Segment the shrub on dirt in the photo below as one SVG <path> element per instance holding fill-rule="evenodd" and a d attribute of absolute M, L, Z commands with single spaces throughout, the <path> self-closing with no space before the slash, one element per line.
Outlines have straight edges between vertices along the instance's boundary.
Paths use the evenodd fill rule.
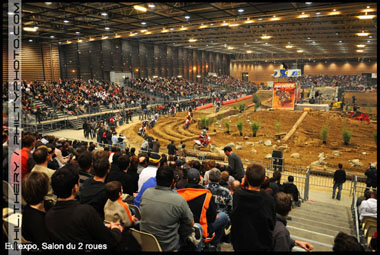
<path fill-rule="evenodd" d="M 237 123 L 236 121 L 236 126 L 238 129 L 241 137 L 243 134 L 242 133 L 243 127 L 243 123 L 240 119 Z"/>
<path fill-rule="evenodd" d="M 230 126 L 229 122 L 226 122 L 224 123 L 226 128 L 226 133 L 229 134 L 230 132 Z"/>
<path fill-rule="evenodd" d="M 324 145 L 325 144 L 327 143 L 327 138 L 329 130 L 329 128 L 328 124 L 326 124 L 322 127 L 321 132 L 321 139 Z"/>
<path fill-rule="evenodd" d="M 345 145 L 349 145 L 350 140 L 352 135 L 352 131 L 346 129 L 346 127 L 344 127 L 343 130 L 342 134 L 343 136 L 343 140 Z"/>
<path fill-rule="evenodd" d="M 281 131 L 281 123 L 280 122 L 276 122 L 275 125 L 276 130 L 279 134 Z"/>
<path fill-rule="evenodd" d="M 244 110 L 246 105 L 247 104 L 243 103 L 239 105 L 239 110 L 241 114 Z"/>
<path fill-rule="evenodd" d="M 251 123 L 251 127 L 253 135 L 253 137 L 256 137 L 257 132 L 260 126 L 258 122 L 255 121 Z"/>

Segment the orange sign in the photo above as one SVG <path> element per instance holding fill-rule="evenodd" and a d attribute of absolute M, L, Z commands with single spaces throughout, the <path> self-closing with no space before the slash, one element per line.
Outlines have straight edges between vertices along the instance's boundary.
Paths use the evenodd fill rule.
<path fill-rule="evenodd" d="M 277 109 L 281 109 L 292 110 L 294 109 L 295 101 L 295 93 L 296 83 L 279 82 L 275 82 L 273 86 L 272 107 L 272 108 Z"/>

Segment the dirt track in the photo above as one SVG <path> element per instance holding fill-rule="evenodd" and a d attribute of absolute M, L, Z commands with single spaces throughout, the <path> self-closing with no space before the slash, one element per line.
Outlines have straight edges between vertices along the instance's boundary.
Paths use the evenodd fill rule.
<path fill-rule="evenodd" d="M 309 112 L 293 136 L 287 141 L 288 149 L 284 151 L 285 164 L 300 167 L 305 167 L 318 160 L 319 153 L 324 152 L 327 164 L 325 169 L 331 171 L 337 168 L 338 163 L 342 163 L 347 171 L 362 175 L 370 162 L 377 162 L 377 146 L 372 135 L 377 128 L 377 124 L 348 119 L 348 113 L 332 112 Z M 209 128 L 210 132 L 216 131 L 216 135 L 212 136 L 215 146 L 220 148 L 231 142 L 236 143 L 241 142 L 242 150 L 232 149 L 244 159 L 253 160 L 264 162 L 266 155 L 272 153 L 274 144 L 278 145 L 285 145 L 274 140 L 276 132 L 275 123 L 279 122 L 281 126 L 281 132 L 287 133 L 292 127 L 302 113 L 301 111 L 261 111 L 255 112 L 253 107 L 240 114 L 230 117 L 225 116 L 224 121 L 215 120 Z M 167 153 L 167 146 L 172 139 L 177 146 L 181 140 L 186 140 L 186 148 L 191 150 L 193 144 L 191 137 L 198 137 L 201 131 L 197 129 L 196 124 L 192 123 L 187 131 L 183 129 L 184 120 L 187 113 L 183 112 L 174 117 L 161 116 L 157 124 L 148 134 L 159 139 L 161 146 L 160 152 Z M 131 144 L 141 145 L 143 139 L 137 133 L 140 123 L 129 126 L 124 132 Z M 353 132 L 350 145 L 344 146 L 342 136 L 342 129 L 344 125 Z M 327 145 L 323 145 L 320 136 L 321 129 L 326 122 L 329 126 L 329 133 L 327 141 Z M 260 128 L 256 137 L 252 137 L 252 132 L 248 120 L 260 122 Z M 194 113 L 194 120 L 199 119 L 200 115 L 207 116 L 215 113 L 215 107 Z M 242 103 L 251 104 L 252 98 L 235 104 L 221 107 L 220 111 L 226 111 Z M 240 136 L 236 126 L 238 120 L 243 120 L 243 136 Z M 347 160 L 360 159 L 364 166 L 352 166 Z M 225 121 L 230 121 L 230 134 L 225 134 Z M 258 141 L 271 140 L 273 146 L 266 146 Z M 300 154 L 300 158 L 291 158 L 290 155 L 296 152 Z M 339 151 L 343 154 L 337 156 L 333 156 L 333 151 Z M 246 142 L 253 142 L 255 145 L 246 145 Z M 248 136 L 248 140 L 244 140 L 244 136 Z M 257 152 L 252 152 L 253 148 Z"/>

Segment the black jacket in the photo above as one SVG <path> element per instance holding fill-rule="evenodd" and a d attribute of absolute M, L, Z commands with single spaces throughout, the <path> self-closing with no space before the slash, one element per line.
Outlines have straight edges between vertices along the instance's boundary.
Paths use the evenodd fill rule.
<path fill-rule="evenodd" d="M 241 180 L 244 176 L 244 168 L 240 158 L 237 154 L 232 152 L 228 158 L 228 170 L 230 174 L 231 175 L 237 180 L 241 181 Z"/>
<path fill-rule="evenodd" d="M 274 199 L 263 190 L 257 191 L 253 191 L 245 189 L 237 189 L 233 196 L 233 209 L 231 215 L 231 221 L 232 225 L 231 232 L 231 239 L 233 247 L 235 251 L 271 251 L 273 246 L 273 240 L 272 233 L 274 229 L 276 218 Z"/>
<path fill-rule="evenodd" d="M 96 211 L 90 205 L 83 205 L 75 200 L 71 200 L 67 201 L 59 201 L 46 213 L 45 222 L 52 241 L 58 243 L 78 243 L 76 242 L 99 244 L 107 244 L 108 251 L 109 250 L 116 247 L 121 238 L 121 232 L 117 229 L 113 229 L 111 230 L 106 227 Z"/>
<path fill-rule="evenodd" d="M 88 204 L 94 207 L 94 209 L 98 212 L 100 217 L 104 220 L 104 207 L 107 200 L 106 194 L 105 191 L 105 183 L 96 181 L 92 178 L 86 180 L 80 187 L 80 191 L 79 196 L 81 205 L 82 204 Z"/>
<path fill-rule="evenodd" d="M 127 192 L 128 190 L 128 186 L 132 185 L 131 184 L 131 177 L 121 170 L 119 168 L 114 162 L 113 164 L 112 162 L 110 171 L 106 178 L 105 183 L 107 183 L 113 181 L 119 181 L 121 184 L 123 188 L 123 193 L 128 193 L 129 195 L 133 195 L 133 193 L 131 194 Z"/>
<path fill-rule="evenodd" d="M 37 244 L 41 244 L 43 242 L 49 242 L 50 238 L 45 224 L 45 213 L 33 208 L 32 208 L 28 205 L 23 209 L 22 216 L 22 234 L 25 239 L 32 242 Z"/>
<path fill-rule="evenodd" d="M 366 184 L 371 185 L 377 187 L 377 169 L 375 168 L 370 168 L 365 171 L 365 175 L 367 176 Z"/>
<path fill-rule="evenodd" d="M 299 197 L 299 192 L 297 186 L 293 183 L 286 182 L 288 183 L 283 183 L 283 192 L 287 193 L 288 194 L 292 194 L 294 201 L 297 202 Z"/>
<path fill-rule="evenodd" d="M 171 155 L 175 155 L 176 153 L 177 148 L 176 147 L 174 144 L 170 143 L 167 147 L 168 151 L 168 154 Z"/>
<path fill-rule="evenodd" d="M 285 218 L 281 215 L 277 213 L 276 216 L 276 221 L 275 228 L 273 232 L 273 235 L 274 247 L 273 251 L 290 252 L 295 245 L 295 240 L 291 239 L 290 234 L 286 227 L 287 222 Z"/>
<path fill-rule="evenodd" d="M 346 180 L 346 172 L 342 169 L 338 169 L 340 170 L 336 170 L 334 174 L 334 183 L 341 184 L 343 184 Z"/>

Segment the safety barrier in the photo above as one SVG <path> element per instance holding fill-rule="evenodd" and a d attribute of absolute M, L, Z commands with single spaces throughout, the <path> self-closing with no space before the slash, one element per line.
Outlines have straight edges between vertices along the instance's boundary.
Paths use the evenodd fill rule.
<path fill-rule="evenodd" d="M 195 108 L 195 110 L 201 110 L 211 108 L 214 106 L 211 102 L 210 104 L 203 105 Z"/>
<path fill-rule="evenodd" d="M 220 104 L 224 105 L 231 104 L 236 102 L 236 99 L 231 99 L 233 100 L 224 101 Z"/>
<path fill-rule="evenodd" d="M 359 243 L 360 241 L 359 222 L 357 203 L 357 193 L 356 195 L 357 187 L 357 176 L 355 176 L 353 182 L 353 196 L 351 208 L 354 220 L 355 226 L 355 234 L 358 241 Z"/>

